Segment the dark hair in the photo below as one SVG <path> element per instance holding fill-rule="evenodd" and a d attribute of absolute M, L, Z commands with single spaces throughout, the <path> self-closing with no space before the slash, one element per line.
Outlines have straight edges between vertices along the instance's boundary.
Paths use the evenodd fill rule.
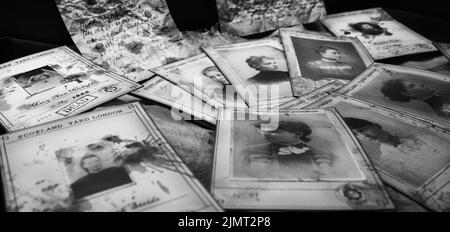
<path fill-rule="evenodd" d="M 263 56 L 251 56 L 244 61 L 252 68 L 259 70 L 260 65 L 263 59 L 272 59 L 271 57 Z"/>
<path fill-rule="evenodd" d="M 315 51 L 320 54 L 325 52 L 327 50 L 335 50 L 340 52 L 340 50 L 336 48 L 329 46 L 321 46 Z"/>
<path fill-rule="evenodd" d="M 362 119 L 350 117 L 344 117 L 343 119 L 352 130 L 356 130 L 360 133 L 366 129 L 370 127 L 375 127 L 381 130 L 384 128 L 378 124 Z M 391 137 L 390 138 L 390 144 L 396 147 L 400 144 L 401 144 L 399 137 L 396 135 L 392 135 L 388 133 Z M 377 138 L 373 138 L 371 139 L 375 139 Z"/>
<path fill-rule="evenodd" d="M 382 129 L 383 128 L 379 125 L 375 123 L 362 119 L 350 117 L 343 117 L 344 120 L 351 129 L 360 130 L 358 129 L 366 128 L 372 126 Z"/>
<path fill-rule="evenodd" d="M 376 35 L 382 34 L 385 31 L 382 27 L 375 23 L 369 22 L 360 22 L 353 24 L 349 24 L 350 27 L 358 31 L 365 33 L 365 34 Z M 363 25 L 368 25 L 372 26 L 373 29 L 369 30 L 363 28 Z"/>
<path fill-rule="evenodd" d="M 383 94 L 391 100 L 393 101 L 402 102 L 408 102 L 415 98 L 409 96 L 405 96 L 403 93 L 407 92 L 406 91 L 404 84 L 401 79 L 390 79 L 392 80 L 385 81 L 380 89 Z"/>
<path fill-rule="evenodd" d="M 81 168 L 87 172 L 89 171 L 83 166 L 84 164 L 84 160 L 91 158 L 96 158 L 100 159 L 100 157 L 98 155 L 94 154 L 90 153 L 92 154 L 87 154 L 83 156 L 80 160 L 79 164 Z"/>
<path fill-rule="evenodd" d="M 279 131 L 281 130 L 296 134 L 301 136 L 300 139 L 305 142 L 309 142 L 311 140 L 308 137 L 312 132 L 311 128 L 306 124 L 302 122 L 288 121 L 279 121 L 278 126 L 278 128 L 274 131 L 273 132 Z M 261 125 L 261 123 L 260 122 L 256 125 L 259 129 Z"/>

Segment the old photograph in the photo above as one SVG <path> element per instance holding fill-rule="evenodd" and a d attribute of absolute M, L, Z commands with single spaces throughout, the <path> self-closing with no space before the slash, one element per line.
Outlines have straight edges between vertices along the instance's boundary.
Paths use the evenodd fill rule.
<path fill-rule="evenodd" d="M 438 126 L 449 128 L 450 122 L 450 76 L 417 69 L 383 64 L 375 64 L 337 92 L 358 98 L 373 103 L 411 114 L 424 120 L 429 120 L 434 121 Z"/>
<path fill-rule="evenodd" d="M 3 167 L 7 166 L 8 172 L 2 172 L 6 181 L 8 209 L 12 211 L 111 211 L 119 212 L 130 211 L 222 211 L 220 208 L 192 174 L 164 138 L 153 122 L 137 102 L 113 107 L 109 107 L 61 120 L 8 134 L 2 137 L 1 161 Z M 89 134 L 83 133 L 89 129 Z"/>
<path fill-rule="evenodd" d="M 208 104 L 207 104 L 200 99 L 174 84 L 158 76 L 155 76 L 143 84 L 143 87 L 133 92 L 135 94 L 141 97 L 155 101 L 170 107 L 173 113 L 171 118 L 178 120 L 203 120 L 215 125 L 216 123 L 217 112 L 215 108 Z"/>
<path fill-rule="evenodd" d="M 102 68 L 87 60 L 67 47 L 63 46 L 17 59 L 0 65 L 0 121 L 5 130 L 12 131 L 25 128 L 80 113 L 141 87 L 140 85 L 125 78 Z"/>
<path fill-rule="evenodd" d="M 220 25 L 222 30 L 234 34 L 241 36 L 249 35 L 277 29 L 283 27 L 292 26 L 304 23 L 310 23 L 322 18 L 326 15 L 325 5 L 323 0 L 277 0 L 273 1 L 253 0 L 216 0 Z"/>
<path fill-rule="evenodd" d="M 331 32 L 337 36 L 355 37 L 359 39 L 367 49 L 374 59 L 377 60 L 393 57 L 426 52 L 437 51 L 431 41 L 413 31 L 393 18 L 381 8 L 375 8 L 363 10 L 329 15 L 322 19 L 321 21 Z"/>
<path fill-rule="evenodd" d="M 370 164 L 362 149 L 352 136 L 350 131 L 346 130 L 334 109 L 319 110 L 253 111 L 229 110 L 220 109 L 219 116 L 217 138 L 221 143 L 216 145 L 215 158 L 215 169 L 213 185 L 213 194 L 224 208 L 273 209 L 283 208 L 294 209 L 349 209 L 353 207 L 363 209 L 390 208 L 391 204 L 376 173 L 369 169 Z M 341 195 L 342 188 L 346 189 L 351 182 L 358 196 Z M 252 192 L 258 199 L 238 198 L 236 194 L 245 195 Z"/>
<path fill-rule="evenodd" d="M 229 45 L 209 47 L 203 49 L 234 87 L 241 97 L 251 106 L 261 106 L 270 104 L 270 102 L 275 102 L 289 99 L 293 97 L 286 58 L 281 44 L 278 39 L 268 39 Z"/>
<path fill-rule="evenodd" d="M 153 72 L 177 85 L 179 87 L 183 89 L 216 108 L 225 106 L 232 107 L 232 106 L 246 108 L 247 106 L 243 100 L 239 96 L 231 85 L 212 61 L 205 54 L 201 54 L 167 65 L 152 69 Z"/>
<path fill-rule="evenodd" d="M 440 189 L 447 184 L 449 176 L 446 172 L 450 163 L 450 155 L 448 151 L 450 147 L 450 133 L 442 129 L 438 129 L 432 124 L 423 122 L 398 112 L 375 106 L 367 102 L 343 95 L 333 94 L 312 104 L 307 108 L 314 108 L 333 107 L 337 109 L 342 118 L 358 139 L 384 180 L 398 190 L 419 202 L 435 210 L 450 207 L 449 202 L 441 201 L 439 208 L 431 205 L 424 192 L 435 195 L 443 194 Z M 447 180 L 434 188 L 427 185 L 435 179 Z"/>
<path fill-rule="evenodd" d="M 335 80 L 352 80 L 365 70 L 369 66 L 373 63 L 371 56 L 364 47 L 357 39 L 351 38 L 339 38 L 308 33 L 294 31 L 286 29 L 281 29 L 280 33 L 287 58 L 294 95 L 299 96 Z"/>

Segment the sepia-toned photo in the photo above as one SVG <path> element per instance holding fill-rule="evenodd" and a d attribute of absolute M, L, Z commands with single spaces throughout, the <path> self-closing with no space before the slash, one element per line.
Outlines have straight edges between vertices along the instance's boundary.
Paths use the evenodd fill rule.
<path fill-rule="evenodd" d="M 7 179 L 8 195 L 8 208 L 12 211 L 38 212 L 45 211 L 110 211 L 115 212 L 138 211 L 221 211 L 220 208 L 192 174 L 165 139 L 153 122 L 138 103 L 107 107 L 84 114 L 12 133 L 2 137 L 1 161 L 2 167 L 8 166 Z"/>
<path fill-rule="evenodd" d="M 217 139 L 222 143 L 216 144 L 214 168 L 214 176 L 212 188 L 214 197 L 227 209 L 237 208 L 242 209 L 367 209 L 387 209 L 393 207 L 380 180 L 375 172 L 370 169 L 371 164 L 363 151 L 349 130 L 345 129 L 337 112 L 333 109 L 289 110 L 281 111 L 263 111 L 220 109 L 218 118 Z"/>
<path fill-rule="evenodd" d="M 268 1 L 246 0 L 216 0 L 219 20 L 222 31 L 224 31 L 241 36 L 249 35 L 277 29 L 283 27 L 293 26 L 295 25 L 314 22 L 322 18 L 326 15 L 325 5 L 323 0 L 282 0 Z"/>
<path fill-rule="evenodd" d="M 358 38 L 367 49 L 375 60 L 412 54 L 435 51 L 436 50 L 431 41 L 411 30 L 407 27 L 394 19 L 386 12 L 381 8 L 374 8 L 365 10 L 341 13 L 327 16 L 320 21 L 334 34 L 338 36 L 354 37 Z"/>
<path fill-rule="evenodd" d="M 216 66 L 204 53 L 200 55 L 194 56 L 168 65 L 152 69 L 152 71 L 174 83 L 179 87 L 185 90 L 209 104 L 215 107 L 228 106 L 247 107 L 244 101 L 239 97 L 234 89 Z"/>
<path fill-rule="evenodd" d="M 294 94 L 299 96 L 335 80 L 351 80 L 356 77 L 374 62 L 364 47 L 357 39 L 349 38 L 338 38 L 294 31 L 285 29 L 280 32 L 285 50 L 291 78 Z"/>
<path fill-rule="evenodd" d="M 446 75 L 415 69 L 397 66 L 380 64 L 375 64 L 347 85 L 337 92 L 358 98 L 373 103 L 415 115 L 423 119 L 429 119 L 441 124 L 442 128 L 450 126 L 450 78 Z"/>
<path fill-rule="evenodd" d="M 0 65 L 0 122 L 8 131 L 12 131 L 29 127 L 80 113 L 141 87 L 140 85 L 125 78 L 100 67 L 65 46 L 60 47 L 37 53 L 8 62 Z"/>
<path fill-rule="evenodd" d="M 247 103 L 252 104 L 256 104 L 249 101 L 249 95 L 256 98 L 257 103 L 266 102 L 273 100 L 281 100 L 293 97 L 286 58 L 281 44 L 277 38 L 230 45 L 218 46 L 211 48 L 204 48 L 207 55 L 212 59 L 228 80 L 232 83 L 236 90 Z"/>
<path fill-rule="evenodd" d="M 328 107 L 333 107 L 337 109 L 342 118 L 358 139 L 377 169 L 385 181 L 398 190 L 417 200 L 423 204 L 427 205 L 426 196 L 421 193 L 425 191 L 435 193 L 439 192 L 440 186 L 435 190 L 426 184 L 437 178 L 445 179 L 449 177 L 442 171 L 447 169 L 450 162 L 450 155 L 447 150 L 450 150 L 450 134 L 444 130 L 440 129 L 435 129 L 432 124 L 422 122 L 412 117 L 408 117 L 402 114 L 376 107 L 366 102 L 340 94 L 334 94 L 320 100 L 312 104 L 307 108 Z M 442 202 L 441 207 L 446 204 Z M 446 208 L 450 206 L 447 202 Z"/>

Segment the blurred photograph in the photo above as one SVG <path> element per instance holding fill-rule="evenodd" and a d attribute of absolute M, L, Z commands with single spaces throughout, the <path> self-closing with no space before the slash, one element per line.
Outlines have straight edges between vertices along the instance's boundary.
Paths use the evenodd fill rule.
<path fill-rule="evenodd" d="M 448 180 L 449 176 L 445 173 L 450 163 L 450 142 L 450 134 L 443 129 L 439 129 L 433 125 L 391 110 L 376 106 L 358 99 L 338 94 L 332 94 L 312 104 L 306 108 L 317 108 L 334 107 L 357 138 L 384 180 L 399 191 L 427 206 L 437 211 L 450 206 L 449 202 L 441 201 L 438 207 L 432 205 L 427 199 L 426 191 L 431 195 L 438 195 L 445 194 L 443 187 L 449 185 L 447 181 L 441 182 L 437 180 Z"/>
<path fill-rule="evenodd" d="M 380 64 L 376 64 L 371 67 L 360 76 L 338 91 L 340 93 L 354 97 L 400 111 L 415 115 L 423 120 L 431 120 L 437 122 L 443 127 L 450 125 L 450 78 L 446 75 L 415 69 L 398 66 Z"/>

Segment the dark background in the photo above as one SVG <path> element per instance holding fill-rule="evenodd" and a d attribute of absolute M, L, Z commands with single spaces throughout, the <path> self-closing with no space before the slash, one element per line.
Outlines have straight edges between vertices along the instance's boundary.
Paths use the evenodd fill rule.
<path fill-rule="evenodd" d="M 0 63 L 62 45 L 66 45 L 77 50 L 65 27 L 53 0 L 2 0 L 0 6 Z M 328 14 L 377 7 L 382 7 L 396 19 L 412 29 L 431 40 L 439 42 L 450 42 L 450 16 L 445 0 L 412 1 L 404 0 L 324 0 Z M 180 30 L 192 30 L 207 29 L 217 24 L 217 16 L 215 0 L 166 0 L 175 22 Z M 415 59 L 422 56 L 430 56 L 426 54 L 421 54 L 413 57 L 402 57 L 397 59 Z M 4 212 L 4 204 L 0 199 L 0 210 Z M 317 27 L 313 24 L 309 29 Z M 0 196 L 3 200 L 2 192 L 1 190 Z"/>

